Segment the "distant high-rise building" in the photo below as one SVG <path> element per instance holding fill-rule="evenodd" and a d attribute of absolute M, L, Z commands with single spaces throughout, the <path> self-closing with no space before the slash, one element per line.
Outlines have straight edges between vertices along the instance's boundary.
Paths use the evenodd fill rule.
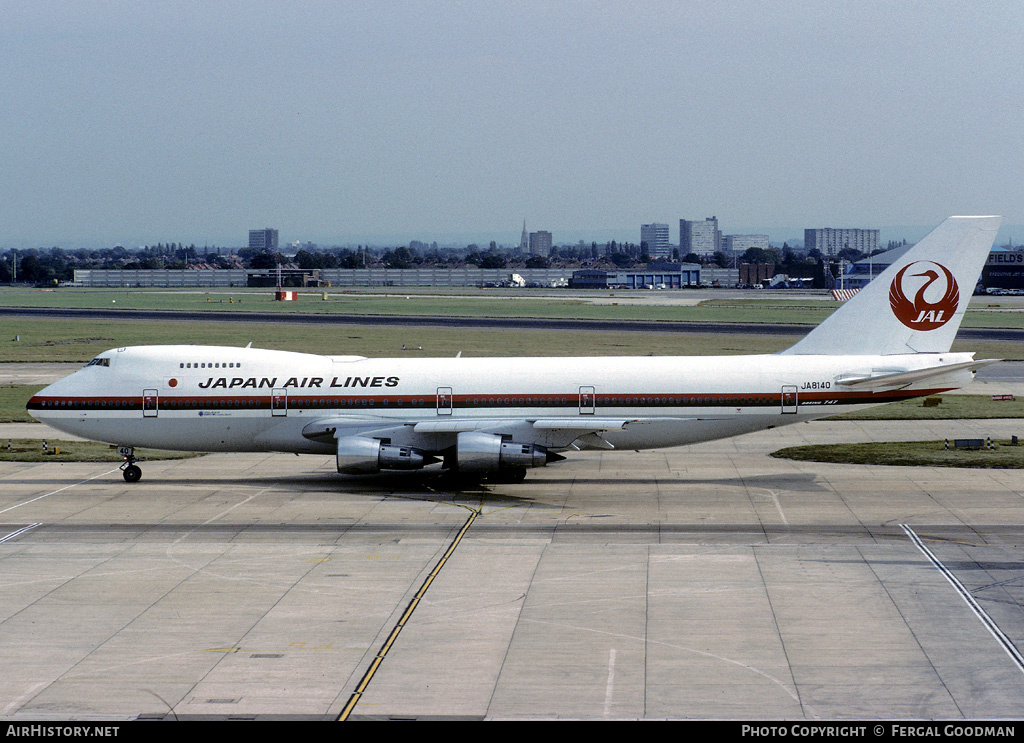
<path fill-rule="evenodd" d="M 835 256 L 842 250 L 850 248 L 866 254 L 878 250 L 879 230 L 875 229 L 859 229 L 815 228 L 804 230 L 804 249 L 808 252 L 815 249 L 819 251 L 822 255 Z"/>
<path fill-rule="evenodd" d="M 552 236 L 550 232 L 544 231 L 537 231 L 529 234 L 529 254 L 536 255 L 549 256 L 552 245 Z"/>
<path fill-rule="evenodd" d="M 725 253 L 742 253 L 751 248 L 757 248 L 765 250 L 769 248 L 769 235 L 727 235 L 723 237 L 721 248 Z"/>
<path fill-rule="evenodd" d="M 642 250 L 645 246 L 650 257 L 671 258 L 671 247 L 669 241 L 669 227 L 667 224 L 655 223 L 641 225 L 640 243 Z"/>
<path fill-rule="evenodd" d="M 721 234 L 719 230 L 717 217 L 713 216 L 701 221 L 695 221 L 680 219 L 680 255 L 685 256 L 691 253 L 702 256 L 710 256 L 720 250 Z"/>
<path fill-rule="evenodd" d="M 266 228 L 259 230 L 249 230 L 248 248 L 262 251 L 275 252 L 278 250 L 278 229 Z"/>

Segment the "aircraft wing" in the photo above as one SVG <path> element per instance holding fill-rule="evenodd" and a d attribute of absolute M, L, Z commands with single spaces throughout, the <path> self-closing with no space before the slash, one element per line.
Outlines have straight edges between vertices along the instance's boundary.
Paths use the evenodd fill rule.
<path fill-rule="evenodd" d="M 889 389 L 905 387 L 915 383 L 950 374 L 969 370 L 973 372 L 980 368 L 1001 361 L 1000 359 L 987 359 L 934 367 L 911 371 L 880 371 L 876 373 L 837 378 L 837 384 L 844 387 L 854 389 Z"/>
<path fill-rule="evenodd" d="M 454 434 L 473 431 L 497 433 L 507 431 L 516 431 L 516 440 L 531 443 L 539 443 L 549 447 L 578 449 L 585 448 L 614 449 L 612 445 L 600 435 L 605 432 L 625 429 L 630 423 L 639 423 L 640 419 L 588 417 L 575 418 L 524 419 L 520 421 L 469 419 L 459 419 L 439 421 L 423 421 L 415 424 L 412 429 L 418 434 Z"/>
<path fill-rule="evenodd" d="M 624 429 L 629 423 L 637 422 L 639 419 L 625 419 L 581 417 L 582 418 L 528 419 L 523 420 L 535 429 L 550 431 L 578 431 L 593 432 Z M 457 432 L 472 431 L 489 429 L 495 426 L 508 426 L 509 420 L 500 420 L 454 419 L 454 420 L 418 422 L 413 426 L 416 433 Z"/>
<path fill-rule="evenodd" d="M 363 416 L 336 416 L 311 422 L 302 429 L 302 435 L 308 439 L 325 442 L 346 436 L 355 436 L 392 439 L 406 445 L 419 446 L 435 452 L 454 442 L 456 436 L 461 433 L 473 432 L 510 434 L 518 441 L 558 448 L 591 448 L 610 449 L 615 448 L 601 436 L 606 432 L 623 430 L 632 424 L 642 424 L 648 419 L 581 416 L 577 418 L 526 418 L 518 420 L 501 419 L 451 418 L 423 421 L 413 421 Z"/>
<path fill-rule="evenodd" d="M 624 429 L 628 424 L 640 421 L 634 418 L 605 418 L 599 417 L 528 419 L 513 421 L 506 419 L 478 419 L 450 418 L 426 421 L 405 421 L 378 417 L 358 416 L 338 416 L 315 421 L 303 427 L 302 436 L 312 439 L 335 437 L 339 435 L 372 435 L 397 428 L 407 427 L 417 434 L 437 434 L 482 431 L 513 426 L 520 428 L 525 426 L 540 431 L 557 431 L 585 433 Z"/>

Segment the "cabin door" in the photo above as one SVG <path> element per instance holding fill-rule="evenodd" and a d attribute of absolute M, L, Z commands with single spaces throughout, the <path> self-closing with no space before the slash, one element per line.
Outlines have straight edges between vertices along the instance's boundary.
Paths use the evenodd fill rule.
<path fill-rule="evenodd" d="M 596 407 L 596 401 L 595 388 L 592 386 L 580 386 L 579 391 L 579 413 L 582 415 L 594 415 Z"/>
<path fill-rule="evenodd" d="M 784 414 L 796 414 L 798 406 L 798 392 L 796 386 L 786 385 L 781 388 L 781 412 Z"/>
<path fill-rule="evenodd" d="M 158 417 L 159 404 L 158 403 L 159 397 L 157 389 L 145 389 L 143 392 L 143 417 Z"/>
<path fill-rule="evenodd" d="M 452 387 L 438 387 L 436 391 L 436 409 L 437 415 L 451 415 L 453 407 L 452 392 Z"/>
<path fill-rule="evenodd" d="M 280 388 L 273 388 L 271 398 L 271 408 L 272 416 L 279 417 L 287 416 L 287 390 Z"/>

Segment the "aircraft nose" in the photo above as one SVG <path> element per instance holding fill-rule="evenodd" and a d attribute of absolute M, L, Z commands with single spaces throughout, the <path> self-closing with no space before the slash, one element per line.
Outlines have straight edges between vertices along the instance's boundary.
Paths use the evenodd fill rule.
<path fill-rule="evenodd" d="M 50 396 L 53 385 L 49 385 L 36 393 L 30 397 L 26 404 L 26 411 L 33 417 L 37 419 L 41 419 L 42 404 L 44 399 Z"/>
<path fill-rule="evenodd" d="M 45 387 L 30 397 L 26 405 L 26 411 L 32 416 L 38 420 L 43 420 L 48 417 L 47 412 L 52 406 L 53 402 L 61 397 L 66 391 L 66 387 L 65 380 L 61 380 Z"/>

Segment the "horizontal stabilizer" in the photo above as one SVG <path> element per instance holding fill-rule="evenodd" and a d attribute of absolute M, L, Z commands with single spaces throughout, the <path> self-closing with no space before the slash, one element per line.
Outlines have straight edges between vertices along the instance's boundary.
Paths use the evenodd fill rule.
<path fill-rule="evenodd" d="M 847 388 L 855 389 L 874 388 L 890 388 L 903 387 L 912 384 L 948 374 L 967 370 L 974 371 L 978 369 L 1000 361 L 999 359 L 987 359 L 956 364 L 946 365 L 911 371 L 905 371 L 882 373 L 870 375 L 861 375 L 837 379 L 837 384 Z"/>

